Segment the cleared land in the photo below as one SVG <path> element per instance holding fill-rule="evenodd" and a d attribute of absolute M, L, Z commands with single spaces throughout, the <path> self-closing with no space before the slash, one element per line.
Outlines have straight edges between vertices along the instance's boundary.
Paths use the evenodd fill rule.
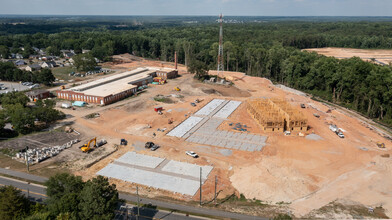
<path fill-rule="evenodd" d="M 84 155 L 77 149 L 66 150 L 58 156 L 69 160 L 67 167 L 85 167 L 73 172 L 87 179 L 93 177 L 99 171 L 131 150 L 141 154 L 204 166 L 214 167 L 203 186 L 203 201 L 212 201 L 214 196 L 214 176 L 218 178 L 218 199 L 222 201 L 233 193 L 237 195 L 243 194 L 247 198 L 261 200 L 277 209 L 291 210 L 297 217 L 303 216 L 313 218 L 312 213 L 317 213 L 317 218 L 323 215 L 314 211 L 327 206 L 332 202 L 339 199 L 372 207 L 382 206 L 386 211 L 387 216 L 392 217 L 392 159 L 381 155 L 392 154 L 392 142 L 384 137 L 384 133 L 364 119 L 343 108 L 336 108 L 320 103 L 298 93 L 276 87 L 267 79 L 247 76 L 243 73 L 225 72 L 225 76 L 233 80 L 234 86 L 203 84 L 193 79 L 193 75 L 187 74 L 184 66 L 180 65 L 180 77 L 169 81 L 166 85 L 151 85 L 146 92 L 107 106 L 91 106 L 74 110 L 62 109 L 65 113 L 73 116 L 63 122 L 73 122 L 72 127 L 82 133 L 83 139 L 81 144 L 94 137 L 107 139 L 108 143 L 103 149 L 108 149 L 115 144 L 119 144 L 122 137 L 128 140 L 128 145 L 119 147 L 116 151 L 87 167 L 78 164 L 82 162 L 88 164 L 82 156 L 93 161 L 105 154 L 97 152 Z M 188 142 L 186 138 L 172 137 L 166 134 L 201 109 L 213 99 L 232 100 L 245 103 L 247 99 L 254 97 L 282 98 L 301 111 L 308 120 L 310 127 L 303 138 L 294 132 L 289 137 L 281 133 L 269 133 L 262 130 L 249 114 L 243 103 L 226 118 L 213 118 L 208 121 L 221 120 L 220 124 L 211 124 L 206 127 L 206 132 L 212 128 L 224 132 L 229 132 L 240 137 L 244 132 L 234 130 L 232 124 L 240 123 L 247 126 L 246 139 L 256 135 L 266 138 L 261 151 L 251 151 L 217 146 L 213 143 L 198 143 Z M 113 69 L 130 69 L 143 66 L 174 67 L 173 63 L 146 60 L 123 54 L 121 64 L 110 63 L 104 64 Z M 167 197 L 185 201 L 196 201 L 200 198 L 197 192 L 194 196 L 177 194 L 139 184 L 139 194 L 151 197 Z M 223 204 L 224 209 L 258 215 L 264 214 L 267 206 L 241 209 L 237 206 L 227 206 Z M 121 191 L 135 192 L 136 184 L 116 179 L 110 179 Z M 332 123 L 344 129 L 346 138 L 342 139 L 328 129 L 328 123 Z M 145 150 L 144 143 L 148 141 L 152 141 L 162 147 L 156 151 Z M 157 94 L 173 99 L 173 103 L 164 103 L 153 100 Z M 200 158 L 194 159 L 184 154 L 188 149 L 199 153 Z M 385 142 L 387 149 L 380 149 L 375 145 L 378 141 Z M 99 117 L 88 120 L 85 116 L 92 113 L 100 113 Z M 163 114 L 159 115 L 153 109 L 158 106 L 163 106 Z M 195 107 L 189 105 L 196 99 L 204 100 Z M 174 86 L 179 86 L 181 91 L 173 91 Z M 301 103 L 306 105 L 305 109 L 300 108 Z M 319 114 L 319 118 L 313 117 L 314 113 Z M 173 119 L 173 124 L 168 123 L 169 119 Z M 63 156 L 72 151 L 67 158 Z"/>
<path fill-rule="evenodd" d="M 363 49 L 341 48 L 333 48 L 330 47 L 326 48 L 318 48 L 304 49 L 305 51 L 314 52 L 327 56 L 335 57 L 341 59 L 354 57 L 358 57 L 362 59 L 362 60 L 374 62 L 372 60 L 373 58 L 375 63 L 379 64 L 390 65 L 388 64 L 392 62 L 392 50 L 385 50 Z"/>

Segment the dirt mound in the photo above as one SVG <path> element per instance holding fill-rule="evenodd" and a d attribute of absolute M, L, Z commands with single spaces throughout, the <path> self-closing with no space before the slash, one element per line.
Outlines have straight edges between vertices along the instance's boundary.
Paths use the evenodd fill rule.
<path fill-rule="evenodd" d="M 220 93 L 215 90 L 216 89 L 208 88 L 201 88 L 202 91 L 207 94 L 218 94 Z"/>

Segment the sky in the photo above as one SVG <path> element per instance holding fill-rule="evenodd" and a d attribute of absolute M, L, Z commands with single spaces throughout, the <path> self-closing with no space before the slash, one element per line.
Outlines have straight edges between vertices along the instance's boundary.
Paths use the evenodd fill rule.
<path fill-rule="evenodd" d="M 0 14 L 21 14 L 44 15 L 215 15 L 222 13 L 228 16 L 392 16 L 392 0 L 0 0 Z"/>

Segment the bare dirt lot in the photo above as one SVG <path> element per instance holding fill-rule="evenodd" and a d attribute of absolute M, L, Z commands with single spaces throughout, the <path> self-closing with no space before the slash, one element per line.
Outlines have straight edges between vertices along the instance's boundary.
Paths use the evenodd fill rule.
<path fill-rule="evenodd" d="M 37 134 L 29 135 L 7 141 L 4 141 L 0 142 L 0 149 L 3 148 L 11 148 L 16 150 L 20 150 L 26 148 L 24 147 L 29 146 L 29 148 L 33 148 L 52 147 L 58 145 L 62 145 L 70 141 L 79 138 L 77 137 L 79 136 L 74 133 L 67 133 L 58 131 L 55 131 L 51 132 L 39 133 Z"/>
<path fill-rule="evenodd" d="M 233 81 L 234 86 L 213 85 L 201 83 L 193 79 L 193 75 L 187 74 L 185 66 L 179 65 L 180 77 L 169 81 L 164 85 L 150 85 L 146 92 L 106 106 L 92 106 L 75 110 L 63 109 L 65 113 L 73 116 L 63 121 L 73 122 L 72 127 L 82 134 L 84 142 L 93 137 L 104 138 L 109 141 L 107 147 L 115 149 L 95 156 L 91 154 L 84 157 L 80 156 L 75 159 L 70 156 L 58 157 L 63 161 L 68 160 L 66 167 L 73 167 L 74 173 L 88 179 L 95 176 L 98 171 L 128 151 L 137 151 L 138 153 L 201 165 L 209 165 L 215 167 L 203 187 L 203 201 L 212 201 L 214 194 L 214 176 L 218 176 L 218 198 L 222 200 L 233 194 L 242 195 L 249 199 L 262 202 L 278 209 L 290 210 L 298 217 L 328 217 L 327 213 L 314 211 L 327 206 L 338 199 L 373 208 L 383 206 L 387 216 L 392 217 L 392 159 L 380 155 L 391 154 L 392 143 L 383 137 L 364 120 L 358 118 L 346 110 L 334 108 L 315 101 L 308 97 L 275 87 L 268 79 L 247 76 L 243 73 L 225 72 L 224 76 Z M 187 142 L 183 139 L 166 136 L 168 132 L 211 100 L 215 98 L 245 101 L 252 97 L 276 97 L 285 99 L 299 110 L 301 102 L 307 106 L 302 111 L 308 119 L 311 128 L 305 133 L 321 138 L 316 139 L 301 137 L 296 134 L 285 136 L 281 133 L 263 133 L 242 104 L 218 129 L 233 131 L 228 123 L 242 123 L 248 126 L 250 132 L 268 137 L 267 144 L 261 152 L 249 152 Z M 146 60 L 128 55 L 116 57 L 122 62 L 104 64 L 114 69 L 129 69 L 141 66 L 173 67 L 173 63 Z M 167 197 L 193 202 L 199 200 L 199 193 L 191 197 L 158 190 L 144 186 L 139 186 L 141 195 L 158 198 Z M 264 214 L 265 209 L 241 208 L 234 206 L 227 207 L 223 205 L 225 209 L 259 215 Z M 120 191 L 135 192 L 135 184 L 112 179 Z M 345 130 L 346 138 L 342 139 L 328 129 L 328 123 L 333 123 Z M 153 141 L 162 147 L 156 151 L 145 150 L 143 146 L 146 141 Z M 157 94 L 169 98 L 173 101 L 169 103 L 158 102 L 153 99 Z M 187 150 L 195 151 L 201 156 L 196 159 L 184 155 Z M 82 165 L 77 160 L 81 158 L 100 159 L 93 163 L 87 162 Z M 121 137 L 128 140 L 128 145 L 115 148 L 120 142 Z M 375 145 L 378 141 L 385 142 L 387 149 L 380 149 Z M 157 106 L 163 106 L 163 115 L 158 114 L 153 110 Z M 93 113 L 99 113 L 100 117 L 88 119 L 84 116 Z M 195 107 L 189 104 L 196 99 L 204 100 Z M 79 155 L 79 149 L 74 149 L 73 154 Z M 176 86 L 180 87 L 181 91 L 173 91 Z M 320 118 L 313 117 L 314 112 L 318 114 Z M 169 125 L 168 120 L 173 118 L 173 123 Z M 350 216 L 346 209 L 344 217 Z M 84 169 L 74 169 L 81 166 Z"/>
<path fill-rule="evenodd" d="M 95 108 L 94 111 L 101 114 L 100 118 L 86 120 L 80 117 L 88 112 L 81 111 L 76 113 L 75 124 L 79 130 L 87 135 L 108 136 L 117 141 L 121 138 L 126 138 L 130 144 L 86 170 L 77 173 L 87 178 L 94 176 L 96 172 L 129 150 L 135 150 L 141 153 L 181 161 L 214 166 L 209 179 L 203 187 L 203 194 L 206 200 L 213 198 L 213 176 L 218 175 L 220 184 L 218 188 L 221 192 L 219 198 L 224 198 L 233 193 L 242 194 L 247 198 L 256 198 L 272 205 L 285 204 L 297 216 L 304 216 L 314 210 L 325 206 L 336 199 L 342 198 L 358 202 L 369 207 L 381 206 L 385 208 L 388 216 L 392 215 L 391 185 L 392 181 L 391 167 L 392 159 L 379 156 L 392 151 L 378 149 L 375 142 L 380 141 L 387 143 L 387 149 L 391 149 L 391 142 L 381 136 L 374 130 L 370 130 L 366 123 L 339 109 L 326 113 L 330 107 L 312 100 L 306 97 L 277 88 L 267 79 L 246 76 L 242 73 L 224 72 L 225 76 L 232 79 L 235 86 L 209 85 L 193 80 L 193 76 L 185 73 L 185 68 L 180 66 L 181 77 L 177 78 L 162 86 L 150 86 L 146 93 L 109 106 Z M 287 136 L 278 133 L 270 134 L 261 132 L 258 126 L 247 113 L 246 108 L 240 106 L 219 129 L 229 130 L 229 122 L 248 124 L 251 132 L 268 136 L 267 145 L 262 152 L 248 152 L 233 150 L 229 153 L 222 153 L 223 148 L 190 143 L 178 138 L 169 137 L 156 130 L 165 128 L 169 131 L 213 98 L 226 98 L 245 102 L 249 97 L 277 97 L 284 98 L 293 105 L 298 107 L 303 102 L 308 107 L 302 111 L 308 119 L 311 128 L 307 133 L 315 133 L 322 140 L 313 140 L 295 135 Z M 157 190 L 142 186 L 142 194 L 155 197 L 163 196 L 188 200 L 198 200 L 198 194 L 191 198 Z M 149 65 L 172 66 L 163 62 L 142 60 L 119 64 L 118 65 L 129 68 Z M 157 151 L 152 152 L 131 144 L 147 142 L 152 140 L 163 147 Z M 328 123 L 334 123 L 345 130 L 346 138 L 341 139 L 328 129 Z M 117 180 L 113 180 L 121 190 L 133 192 L 135 185 Z M 172 103 L 163 103 L 152 100 L 158 94 L 169 97 L 175 101 Z M 195 160 L 184 155 L 185 150 L 193 150 L 199 152 L 200 158 Z M 164 108 L 163 115 L 159 115 L 152 110 L 156 105 Z M 189 103 L 197 98 L 204 100 L 196 107 L 192 107 Z M 172 89 L 178 85 L 182 91 L 177 92 Z M 313 113 L 319 114 L 320 118 L 313 117 Z M 170 118 L 175 122 L 168 124 Z"/>
<path fill-rule="evenodd" d="M 335 57 L 340 59 L 347 58 L 355 57 L 359 57 L 364 60 L 373 62 L 372 59 L 375 59 L 375 63 L 381 64 L 385 64 L 387 65 L 392 62 L 392 50 L 385 50 L 363 49 L 341 48 L 332 48 L 328 47 L 330 48 L 318 48 L 304 49 L 305 51 L 314 52 L 327 56 L 330 56 Z"/>

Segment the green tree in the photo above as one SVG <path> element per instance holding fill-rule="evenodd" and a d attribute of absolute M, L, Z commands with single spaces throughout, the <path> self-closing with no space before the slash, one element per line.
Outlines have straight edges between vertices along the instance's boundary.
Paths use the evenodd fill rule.
<path fill-rule="evenodd" d="M 6 114 L 4 110 L 0 110 L 0 130 L 1 130 L 5 127 L 6 119 Z"/>
<path fill-rule="evenodd" d="M 207 75 L 208 75 L 208 66 L 204 63 L 201 61 L 194 59 L 190 62 L 190 63 L 188 67 L 188 71 L 193 74 L 195 74 L 195 78 L 201 79 Z"/>
<path fill-rule="evenodd" d="M 1 104 L 5 106 L 5 105 L 9 105 L 20 104 L 23 106 L 27 106 L 25 105 L 29 102 L 29 98 L 22 92 L 10 92 L 12 93 L 8 93 L 2 96 L 1 100 Z"/>
<path fill-rule="evenodd" d="M 3 45 L 0 45 L 0 57 L 4 59 L 8 59 L 9 55 L 10 57 L 10 52 L 8 47 Z"/>
<path fill-rule="evenodd" d="M 24 50 L 22 52 L 23 57 L 25 58 L 29 58 L 30 55 L 34 54 L 35 51 L 33 49 L 30 44 L 27 44 L 24 48 Z"/>
<path fill-rule="evenodd" d="M 114 212 L 116 208 L 118 201 L 118 192 L 114 184 L 109 184 L 108 178 L 101 176 L 99 176 L 88 181 L 80 194 L 80 202 L 79 206 L 80 210 L 80 217 L 83 219 L 105 219 L 109 220 L 114 218 Z"/>
<path fill-rule="evenodd" d="M 95 59 L 91 54 L 87 53 L 85 54 L 80 54 L 73 57 L 74 63 L 74 64 L 78 70 L 84 71 L 88 71 L 93 70 L 95 69 L 96 63 Z"/>
<path fill-rule="evenodd" d="M 52 84 L 55 80 L 55 78 L 51 70 L 49 69 L 42 69 L 42 70 L 36 73 L 36 80 L 40 83 L 42 83 L 48 86 Z"/>
<path fill-rule="evenodd" d="M 11 122 L 11 123 L 16 131 L 22 134 L 27 134 L 34 130 L 35 126 L 34 125 L 34 121 L 35 119 L 30 108 L 24 107 L 20 104 L 18 103 L 16 104 L 7 106 L 6 110 Z"/>
<path fill-rule="evenodd" d="M 27 198 L 21 194 L 21 191 L 12 186 L 2 186 L 4 187 L 0 187 L 0 219 L 20 219 L 25 216 L 29 213 L 29 202 Z"/>
<path fill-rule="evenodd" d="M 73 218 L 78 218 L 79 214 L 79 196 L 84 186 L 84 182 L 83 182 L 81 177 L 66 173 L 61 173 L 51 177 L 49 179 L 45 184 L 47 186 L 48 204 L 48 209 L 52 216 L 57 216 L 61 214 L 69 213 Z"/>

